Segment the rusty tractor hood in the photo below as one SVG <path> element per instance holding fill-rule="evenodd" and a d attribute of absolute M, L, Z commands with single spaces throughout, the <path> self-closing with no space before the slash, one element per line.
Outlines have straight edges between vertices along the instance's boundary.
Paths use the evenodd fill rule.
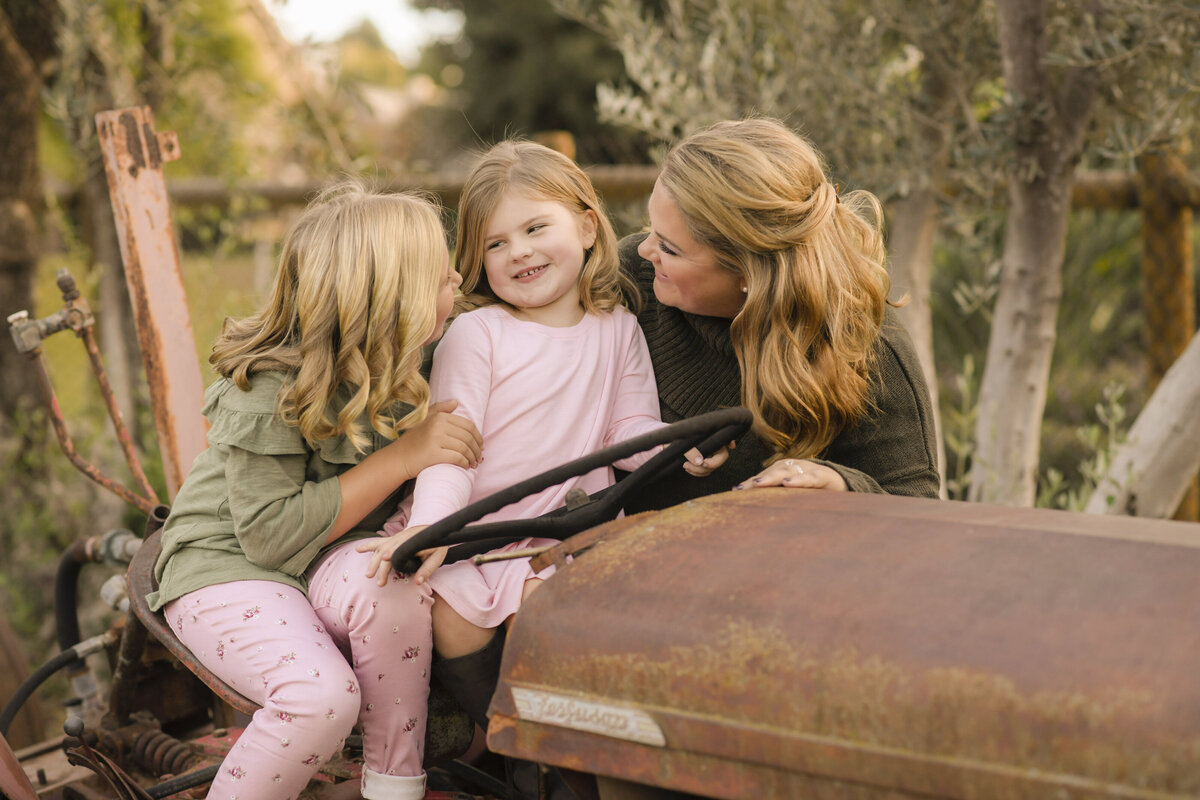
<path fill-rule="evenodd" d="M 497 752 L 561 766 L 716 797 L 751 797 L 1162 798 L 1200 795 L 1200 525 L 884 496 L 778 489 L 727 493 L 610 523 L 566 542 L 563 551 L 594 540 L 526 602 L 509 634 L 487 742 Z"/>

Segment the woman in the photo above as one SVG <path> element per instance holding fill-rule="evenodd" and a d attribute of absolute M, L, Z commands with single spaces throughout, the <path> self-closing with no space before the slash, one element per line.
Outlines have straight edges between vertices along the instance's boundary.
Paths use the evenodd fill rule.
<path fill-rule="evenodd" d="M 754 414 L 753 430 L 739 442 L 724 467 L 705 479 L 667 477 L 626 507 L 628 512 L 671 505 L 696 496 L 736 488 L 785 486 L 937 497 L 939 488 L 931 401 L 912 345 L 886 298 L 891 285 L 886 271 L 879 200 L 866 191 L 840 197 L 826 176 L 822 156 L 805 140 L 774 119 L 756 118 L 718 123 L 683 140 L 669 152 L 649 201 L 649 231 L 621 241 L 621 266 L 636 282 L 644 297 L 639 318 L 651 352 L 664 421 L 671 422 L 723 407 L 743 405 Z"/>

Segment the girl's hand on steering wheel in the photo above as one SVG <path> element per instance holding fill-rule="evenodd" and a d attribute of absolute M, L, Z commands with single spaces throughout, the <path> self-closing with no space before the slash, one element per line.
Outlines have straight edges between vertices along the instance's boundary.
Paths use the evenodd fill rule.
<path fill-rule="evenodd" d="M 685 453 L 685 461 L 683 465 L 684 470 L 694 477 L 705 477 L 709 475 L 725 463 L 729 456 L 729 449 L 735 445 L 731 442 L 729 446 L 723 447 L 717 452 L 706 458 L 702 454 L 698 449 L 693 447 Z"/>
<path fill-rule="evenodd" d="M 449 546 L 442 546 L 435 548 L 419 551 L 417 555 L 423 560 L 421 566 L 415 574 L 415 580 L 418 585 L 424 584 L 438 567 L 442 565 L 448 552 Z"/>
<path fill-rule="evenodd" d="M 366 574 L 367 578 L 376 578 L 379 586 L 386 586 L 391 571 L 390 558 L 399 546 L 428 526 L 420 525 L 410 527 L 391 536 L 363 540 L 356 545 L 356 552 L 373 552 Z"/>
<path fill-rule="evenodd" d="M 355 547 L 358 552 L 373 552 L 366 575 L 369 578 L 376 578 L 379 586 L 385 586 L 392 570 L 390 560 L 395 551 L 406 541 L 429 526 L 417 524 L 389 537 L 379 537 L 362 541 Z M 443 563 L 449 547 L 444 546 L 420 551 L 417 555 L 423 559 L 423 563 L 414 576 L 418 585 L 425 583 L 435 570 Z"/>
<path fill-rule="evenodd" d="M 848 487 L 842 476 L 836 471 L 824 465 L 806 459 L 779 459 L 756 476 L 733 487 L 735 490 L 778 486 L 843 491 L 848 491 Z"/>

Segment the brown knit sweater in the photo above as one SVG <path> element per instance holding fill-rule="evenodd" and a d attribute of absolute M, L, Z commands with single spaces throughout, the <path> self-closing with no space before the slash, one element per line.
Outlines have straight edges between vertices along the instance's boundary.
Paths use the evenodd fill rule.
<path fill-rule="evenodd" d="M 933 420 L 928 391 L 913 346 L 892 308 L 888 307 L 879 339 L 872 383 L 872 415 L 842 432 L 816 460 L 840 472 L 851 491 L 937 497 L 939 488 Z M 740 405 L 740 369 L 730 336 L 730 320 L 693 315 L 659 303 L 653 292 L 653 267 L 636 253 L 644 234 L 624 238 L 620 243 L 621 268 L 639 285 L 643 308 L 638 318 L 647 340 L 656 377 L 663 421 L 672 422 L 717 409 Z M 666 507 L 702 495 L 723 491 L 759 472 L 773 452 L 752 432 L 740 439 L 726 464 L 706 479 L 691 478 L 682 469 L 641 492 L 625 509 L 630 512 Z"/>

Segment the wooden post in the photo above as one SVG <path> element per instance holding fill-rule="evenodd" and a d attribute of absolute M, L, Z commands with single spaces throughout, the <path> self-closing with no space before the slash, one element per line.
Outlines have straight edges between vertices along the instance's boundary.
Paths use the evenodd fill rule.
<path fill-rule="evenodd" d="M 198 364 L 172 223 L 162 164 L 179 158 L 179 145 L 174 133 L 156 133 L 150 108 L 145 106 L 97 113 L 97 130 L 103 155 L 120 246 L 142 354 L 169 496 L 173 499 L 195 458 L 205 447 L 206 428 L 201 412 L 204 388 Z"/>
<path fill-rule="evenodd" d="M 532 140 L 575 160 L 576 158 L 576 143 L 573 134 L 564 130 L 548 130 L 537 132 L 532 135 Z"/>
<path fill-rule="evenodd" d="M 1149 387 L 1151 393 L 1166 372 L 1187 346 L 1196 329 L 1195 312 L 1196 295 L 1193 276 L 1192 213 L 1186 189 L 1188 181 L 1186 168 L 1176 153 L 1160 151 L 1147 154 L 1138 161 L 1138 185 L 1142 219 L 1144 307 L 1146 320 Z M 1179 520 L 1200 521 L 1200 481 L 1194 478 L 1174 517 Z"/>

